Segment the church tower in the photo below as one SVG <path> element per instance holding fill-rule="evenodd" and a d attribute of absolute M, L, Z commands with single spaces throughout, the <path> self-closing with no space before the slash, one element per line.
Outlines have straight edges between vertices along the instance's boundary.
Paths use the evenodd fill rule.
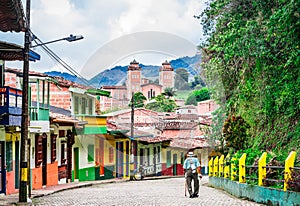
<path fill-rule="evenodd" d="M 159 70 L 159 84 L 163 86 L 162 87 L 163 90 L 168 87 L 173 88 L 174 88 L 175 84 L 174 75 L 174 69 L 172 68 L 170 63 L 166 60 L 166 61 L 162 63 L 162 67 Z"/>
<path fill-rule="evenodd" d="M 134 59 L 130 64 L 128 67 L 127 78 L 127 89 L 128 93 L 127 96 L 129 100 L 131 100 L 132 94 L 132 92 L 141 92 L 141 86 L 142 82 L 141 73 L 141 67 L 140 67 L 138 62 Z"/>

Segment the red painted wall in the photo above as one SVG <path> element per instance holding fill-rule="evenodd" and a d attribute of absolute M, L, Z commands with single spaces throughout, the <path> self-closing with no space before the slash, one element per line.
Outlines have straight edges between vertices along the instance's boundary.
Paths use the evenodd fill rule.
<path fill-rule="evenodd" d="M 58 163 L 56 160 L 55 162 L 51 164 L 47 164 L 47 186 L 51 186 L 59 184 L 58 183 Z"/>
<path fill-rule="evenodd" d="M 41 189 L 42 187 L 42 168 L 40 167 L 38 168 L 33 168 L 31 172 L 32 176 L 32 187 L 33 191 L 35 189 Z"/>
<path fill-rule="evenodd" d="M 175 175 L 173 173 L 173 169 L 174 165 L 173 165 L 170 167 L 166 168 L 166 163 L 162 163 L 162 170 L 161 174 L 167 176 L 171 176 Z M 177 175 L 176 176 L 180 175 L 184 175 L 184 170 L 182 165 L 180 164 L 176 164 L 176 171 Z"/>
<path fill-rule="evenodd" d="M 6 193 L 7 195 L 10 194 L 16 193 L 18 190 L 15 189 L 15 171 L 9 171 L 11 172 L 7 172 L 6 175 Z"/>

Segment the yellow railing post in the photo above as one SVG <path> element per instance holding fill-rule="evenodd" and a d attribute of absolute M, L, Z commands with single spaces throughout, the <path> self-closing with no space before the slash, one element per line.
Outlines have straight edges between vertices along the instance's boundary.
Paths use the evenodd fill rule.
<path fill-rule="evenodd" d="M 230 162 L 230 154 L 228 154 L 225 159 L 224 175 L 225 178 L 229 178 L 230 174 L 230 165 L 226 162 L 229 160 Z"/>
<path fill-rule="evenodd" d="M 224 155 L 222 155 L 219 160 L 219 177 L 223 177 L 224 173 L 223 175 L 224 169 Z"/>
<path fill-rule="evenodd" d="M 239 160 L 239 182 L 241 183 L 245 183 L 246 181 L 246 167 L 245 163 L 246 157 L 246 153 L 244 153 Z"/>
<path fill-rule="evenodd" d="M 266 177 L 266 160 L 267 154 L 265 151 L 261 156 L 258 162 L 258 184 L 259 186 L 263 186 L 263 184 L 264 186 L 263 181 Z"/>
<path fill-rule="evenodd" d="M 290 169 L 294 167 L 294 162 L 296 157 L 296 153 L 295 151 L 291 151 L 289 155 L 285 161 L 285 165 L 284 182 L 284 190 L 285 192 L 288 188 L 288 182 L 290 178 L 291 180 L 291 172 L 293 171 Z"/>
<path fill-rule="evenodd" d="M 211 158 L 209 162 L 209 176 L 213 176 L 214 169 L 213 166 L 213 158 Z"/>
<path fill-rule="evenodd" d="M 217 156 L 214 161 L 214 177 L 218 177 L 219 175 L 219 157 Z"/>
<path fill-rule="evenodd" d="M 236 159 L 235 155 L 231 160 L 231 180 L 234 181 L 235 179 L 236 172 L 236 168 L 234 162 Z"/>

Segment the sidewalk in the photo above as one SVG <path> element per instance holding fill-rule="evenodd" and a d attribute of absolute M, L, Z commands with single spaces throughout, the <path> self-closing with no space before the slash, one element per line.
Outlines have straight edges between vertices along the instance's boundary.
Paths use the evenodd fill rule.
<path fill-rule="evenodd" d="M 36 190 L 32 190 L 31 193 L 31 199 L 37 198 L 43 196 L 49 195 L 58 192 L 66 190 L 84 187 L 89 187 L 95 185 L 101 184 L 116 183 L 122 182 L 129 181 L 129 179 L 125 179 L 113 178 L 115 179 L 101 180 L 94 181 L 76 182 L 68 183 L 51 186 L 42 189 Z M 15 193 L 17 194 L 5 195 L 0 195 L 0 206 L 13 205 L 30 205 L 30 203 L 19 203 L 19 193 Z M 157 176 L 153 177 L 146 177 L 144 180 L 162 179 L 167 178 L 171 178 L 182 177 L 184 176 Z"/>
<path fill-rule="evenodd" d="M 32 190 L 31 193 L 31 199 L 47 195 L 66 190 L 84 187 L 88 187 L 93 185 L 102 184 L 114 183 L 128 181 L 130 180 L 126 179 L 120 179 L 116 178 L 114 179 L 102 180 L 94 181 L 76 182 L 61 184 L 53 186 L 50 186 L 42 189 L 36 190 Z M 21 203 L 19 203 L 19 193 L 15 193 L 17 194 L 5 195 L 0 195 L 0 206 L 5 205 L 16 205 L 20 204 L 21 206 Z M 22 205 L 30 205 L 30 203 L 26 204 L 27 203 L 22 203 Z"/>

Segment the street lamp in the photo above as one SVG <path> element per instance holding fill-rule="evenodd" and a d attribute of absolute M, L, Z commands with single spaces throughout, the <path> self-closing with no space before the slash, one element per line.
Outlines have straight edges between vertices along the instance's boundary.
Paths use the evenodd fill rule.
<path fill-rule="evenodd" d="M 68 37 L 67 37 L 51 41 L 47 42 L 34 45 L 30 46 L 32 48 L 40 46 L 47 44 L 53 43 L 56 42 L 65 40 L 69 42 L 71 42 L 83 39 L 84 37 L 81 35 L 72 35 L 72 34 Z M 32 40 L 34 40 L 38 38 L 34 35 L 32 35 Z"/>
<path fill-rule="evenodd" d="M 23 83 L 22 94 L 23 92 L 22 99 L 22 112 L 21 135 L 21 143 L 20 154 L 21 156 L 20 173 L 19 202 L 27 202 L 27 197 L 28 193 L 27 189 L 30 173 L 30 165 L 28 164 L 29 160 L 28 149 L 28 145 L 30 145 L 28 137 L 28 128 L 29 124 L 28 111 L 28 92 L 29 80 L 29 57 L 30 47 L 35 47 L 63 40 L 66 40 L 70 42 L 78 40 L 83 39 L 83 36 L 75 36 L 71 35 L 68 37 L 52 41 L 31 46 L 31 40 L 30 33 L 31 35 L 30 26 L 30 0 L 26 0 L 26 25 L 24 39 L 24 48 L 23 53 L 24 57 L 23 62 Z"/>

